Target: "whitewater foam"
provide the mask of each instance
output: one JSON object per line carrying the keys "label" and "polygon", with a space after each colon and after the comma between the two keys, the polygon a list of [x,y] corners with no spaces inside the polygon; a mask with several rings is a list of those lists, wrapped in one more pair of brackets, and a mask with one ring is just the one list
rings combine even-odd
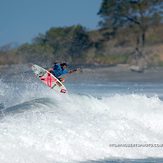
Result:
{"label": "whitewater foam", "polygon": [[[0,162],[7,163],[32,163],[79,162],[91,160],[96,160],[118,158],[132,158],[163,157],[162,148],[118,148],[110,147],[110,144],[136,144],[156,143],[161,144],[163,141],[163,121],[162,117],[163,111],[163,101],[157,96],[152,95],[148,96],[144,93],[140,94],[131,93],[124,90],[129,87],[115,83],[110,84],[112,85],[94,85],[88,90],[91,85],[87,85],[87,95],[73,93],[59,95],[54,92],[37,80],[36,81],[32,80],[27,83],[20,83],[12,82],[5,84],[1,81],[0,96],[0,103],[6,107],[0,110],[1,114],[0,121]],[[85,92],[86,85],[77,85],[74,89],[75,91],[79,89],[81,93]],[[112,86],[116,92],[122,91],[123,93],[112,93],[111,91]],[[93,93],[97,91],[94,97],[90,95],[89,91]],[[152,90],[152,85],[150,85],[148,90]],[[137,85],[133,87],[137,88]],[[158,89],[160,93],[162,91]]]}
{"label": "whitewater foam", "polygon": [[[10,107],[0,122],[0,162],[6,163],[13,162],[15,163],[20,162],[38,162],[42,163],[51,162],[76,162],[109,158],[135,158],[158,157],[163,157],[162,148],[113,148],[108,145],[112,144],[145,143],[163,143],[163,121],[162,117],[163,111],[163,102],[156,96],[152,97],[148,97],[144,95],[138,95],[134,94],[126,95],[118,95],[98,98],[90,96],[71,94],[63,98],[60,96],[49,95],[45,98],[39,98],[27,101],[13,106],[15,107],[15,111],[10,114]],[[17,112],[16,110],[20,110],[26,108],[21,112]]]}

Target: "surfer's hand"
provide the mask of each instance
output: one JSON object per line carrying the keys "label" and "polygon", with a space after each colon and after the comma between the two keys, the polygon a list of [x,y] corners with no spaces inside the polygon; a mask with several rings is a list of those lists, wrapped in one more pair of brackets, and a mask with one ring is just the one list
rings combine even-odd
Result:
{"label": "surfer's hand", "polygon": [[82,69],[81,68],[77,68],[76,71],[78,72],[82,72]]}
{"label": "surfer's hand", "polygon": [[49,68],[48,71],[50,72],[54,69],[51,68]]}

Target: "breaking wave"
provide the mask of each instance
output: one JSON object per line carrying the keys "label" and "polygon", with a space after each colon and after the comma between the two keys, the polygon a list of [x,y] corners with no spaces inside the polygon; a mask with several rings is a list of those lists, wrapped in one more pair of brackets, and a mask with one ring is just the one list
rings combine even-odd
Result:
{"label": "breaking wave", "polygon": [[118,158],[132,158],[136,159],[140,158],[157,157],[163,157],[162,148],[119,148],[111,147],[110,144],[161,144],[163,141],[163,117],[163,102],[156,96],[149,97],[145,95],[132,94],[122,95],[118,94],[98,97],[74,94],[64,95],[61,96],[52,94],[50,90],[41,89],[42,91],[35,86],[29,86],[23,94],[15,91],[20,89],[22,90],[20,86],[8,90],[6,85],[2,88],[7,90],[5,91],[0,91],[2,99],[5,103],[1,109],[0,126],[0,162],[6,163],[31,162],[37,163],[72,162],[85,162],[89,160],[96,160]]}

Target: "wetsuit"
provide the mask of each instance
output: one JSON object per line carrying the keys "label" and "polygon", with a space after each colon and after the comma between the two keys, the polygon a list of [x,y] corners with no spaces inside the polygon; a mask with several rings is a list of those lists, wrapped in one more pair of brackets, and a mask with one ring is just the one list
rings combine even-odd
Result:
{"label": "wetsuit", "polygon": [[52,72],[51,72],[54,76],[58,78],[62,75],[66,74],[69,72],[67,70],[62,68],[60,64],[54,64]]}

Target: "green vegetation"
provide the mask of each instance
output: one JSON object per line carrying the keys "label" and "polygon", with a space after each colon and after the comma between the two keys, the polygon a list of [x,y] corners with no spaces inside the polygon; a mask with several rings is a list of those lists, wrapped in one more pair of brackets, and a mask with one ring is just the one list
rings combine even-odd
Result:
{"label": "green vegetation", "polygon": [[132,29],[132,32],[136,33],[136,45],[138,49],[140,45],[144,46],[145,45],[146,39],[146,33],[148,29],[149,26],[155,25],[159,23],[161,19],[161,16],[162,10],[156,9],[156,6],[160,4],[163,0],[151,0],[153,1],[145,0],[117,0],[113,1],[107,0],[103,0],[100,10],[98,13],[103,19],[100,23],[100,25],[104,28],[110,28],[112,32],[112,34],[116,34],[119,28],[126,28],[128,27]]}
{"label": "green vegetation", "polygon": [[[75,25],[67,27],[52,27],[43,34],[38,34],[38,36],[33,39],[32,43],[26,43],[15,48],[9,45],[0,48],[0,64],[30,63],[29,62],[50,64],[51,62],[58,61],[66,61],[70,63],[95,64],[122,64],[129,63],[133,60],[145,59],[151,66],[153,61],[155,65],[162,65],[163,59],[162,49],[161,45],[163,41],[163,36],[162,11],[158,7],[162,5],[161,0],[151,0],[153,1],[145,0],[117,0],[113,1],[107,0],[102,0],[101,6],[97,14],[102,18],[99,23],[100,29],[90,31],[80,25]],[[159,51],[157,48],[158,45]]]}

